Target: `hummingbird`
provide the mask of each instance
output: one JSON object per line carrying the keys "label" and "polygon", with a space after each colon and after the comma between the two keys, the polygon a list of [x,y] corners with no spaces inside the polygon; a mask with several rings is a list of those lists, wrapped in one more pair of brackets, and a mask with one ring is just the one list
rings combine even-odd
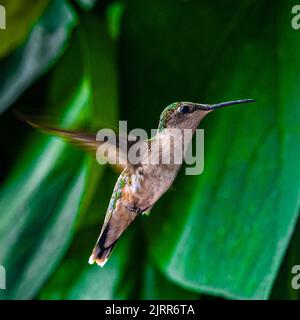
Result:
{"label": "hummingbird", "polygon": [[[138,139],[128,139],[127,137],[119,135],[114,147],[123,159],[127,159],[123,165],[118,165],[121,171],[114,188],[100,233],[88,262],[92,264],[96,262],[99,266],[103,267],[109,258],[117,242],[123,233],[134,220],[140,215],[148,215],[155,204],[170,187],[173,183],[183,162],[177,163],[171,160],[170,163],[163,163],[160,156],[157,164],[147,163],[142,161],[133,164],[128,161],[126,151],[120,147],[122,141],[126,139],[130,146],[138,143]],[[204,104],[189,102],[176,102],[171,104],[164,109],[160,116],[157,133],[150,139],[142,142],[149,154],[153,153],[155,149],[160,155],[164,152],[170,131],[174,129],[182,130],[189,129],[194,133],[202,120],[207,114],[217,109],[238,104],[254,102],[254,99],[245,99],[212,104]],[[51,134],[61,137],[78,146],[86,150],[92,151],[96,151],[101,142],[96,140],[95,135],[45,126],[25,119],[27,123],[34,127]]]}

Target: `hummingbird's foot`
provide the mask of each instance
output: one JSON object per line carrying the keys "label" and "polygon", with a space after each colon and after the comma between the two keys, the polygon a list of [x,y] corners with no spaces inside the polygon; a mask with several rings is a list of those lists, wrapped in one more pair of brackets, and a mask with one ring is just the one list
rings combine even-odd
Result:
{"label": "hummingbird's foot", "polygon": [[139,208],[134,205],[130,206],[126,205],[124,206],[130,211],[135,213],[139,215],[145,215],[143,214],[149,215],[150,211],[153,206],[149,206],[144,209]]}
{"label": "hummingbird's foot", "polygon": [[143,210],[139,208],[134,205],[129,206],[125,205],[126,208],[130,211],[139,215],[142,214],[143,214],[144,210]]}

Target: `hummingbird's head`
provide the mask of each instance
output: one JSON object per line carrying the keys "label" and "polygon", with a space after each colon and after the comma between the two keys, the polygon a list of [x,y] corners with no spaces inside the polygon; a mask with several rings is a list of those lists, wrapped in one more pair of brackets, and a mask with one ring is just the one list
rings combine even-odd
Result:
{"label": "hummingbird's head", "polygon": [[191,129],[196,129],[203,118],[210,112],[216,109],[243,103],[253,102],[256,100],[250,99],[246,99],[244,100],[239,100],[210,105],[206,104],[202,104],[189,102],[176,102],[166,107],[162,113],[160,117],[159,125],[158,129],[161,130],[165,128]]}

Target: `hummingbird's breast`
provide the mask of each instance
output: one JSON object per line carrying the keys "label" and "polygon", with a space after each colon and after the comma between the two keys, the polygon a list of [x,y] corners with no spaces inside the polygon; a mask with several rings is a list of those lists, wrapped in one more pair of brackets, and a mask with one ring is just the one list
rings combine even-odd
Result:
{"label": "hummingbird's breast", "polygon": [[169,130],[154,136],[156,137],[147,142],[147,146],[143,150],[148,152],[143,152],[140,164],[133,166],[130,165],[125,169],[123,174],[127,177],[126,181],[126,185],[123,192],[124,196],[124,200],[128,206],[141,209],[141,211],[153,206],[162,195],[169,189],[177,175],[184,157],[184,149],[182,141],[182,131],[178,130]]}
{"label": "hummingbird's breast", "polygon": [[169,188],[172,184],[176,176],[180,166],[172,165],[159,164],[157,165],[144,165],[139,168],[136,172],[130,175],[124,188],[124,200],[127,204],[129,206],[135,207],[141,209],[141,211],[145,210],[153,206],[156,202]]}

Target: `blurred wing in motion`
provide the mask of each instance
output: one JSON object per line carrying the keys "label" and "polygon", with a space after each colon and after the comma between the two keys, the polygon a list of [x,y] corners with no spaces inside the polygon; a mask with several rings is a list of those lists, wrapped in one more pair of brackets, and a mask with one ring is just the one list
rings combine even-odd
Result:
{"label": "blurred wing in motion", "polygon": [[[85,133],[57,128],[35,122],[28,119],[18,113],[18,117],[33,127],[41,131],[55,136],[60,137],[74,145],[88,152],[93,153],[98,156],[105,160],[111,165],[117,167],[121,171],[129,164],[127,155],[128,153],[128,149],[133,145],[139,141],[137,137],[130,136],[130,141],[127,135],[120,135],[116,134],[114,139],[109,139],[109,138],[105,141],[97,141],[96,134]],[[105,146],[105,148],[98,148],[101,146]],[[111,143],[110,141],[115,141],[115,143]]]}

